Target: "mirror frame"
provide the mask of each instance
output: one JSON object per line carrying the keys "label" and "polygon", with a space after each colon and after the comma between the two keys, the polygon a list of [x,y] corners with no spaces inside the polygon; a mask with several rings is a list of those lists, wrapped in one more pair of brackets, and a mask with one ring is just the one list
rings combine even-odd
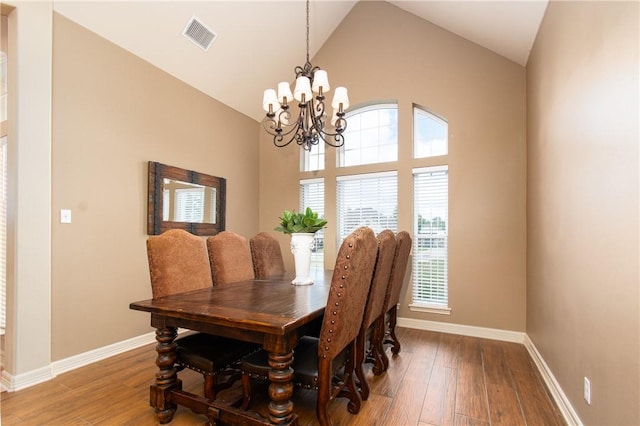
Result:
{"label": "mirror frame", "polygon": [[[148,235],[158,235],[170,229],[183,229],[193,234],[202,236],[213,235],[225,230],[226,188],[226,179],[155,162],[149,160],[148,165],[148,210],[147,231]],[[216,203],[216,213],[217,223],[213,224],[209,223],[163,221],[163,182],[165,178],[215,188],[217,196]]]}

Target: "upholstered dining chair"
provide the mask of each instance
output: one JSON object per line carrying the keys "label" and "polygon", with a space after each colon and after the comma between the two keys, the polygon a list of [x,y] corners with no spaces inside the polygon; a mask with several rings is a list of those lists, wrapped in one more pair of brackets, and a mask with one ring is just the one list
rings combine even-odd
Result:
{"label": "upholstered dining chair", "polygon": [[206,242],[209,255],[213,285],[223,285],[229,283],[248,280],[255,278],[254,273],[251,255],[248,243],[246,238],[232,231],[223,231],[213,236],[208,237]]}
{"label": "upholstered dining chair", "polygon": [[[401,345],[395,333],[397,318],[397,309],[404,280],[412,244],[412,239],[409,233],[405,231],[401,231],[396,234],[396,248],[388,288],[383,309],[383,320],[378,328],[378,335],[376,338],[384,344],[392,344],[391,352],[397,355],[400,351]],[[382,350],[382,361],[384,365],[383,371],[378,371],[374,369],[374,374],[380,374],[388,369],[388,359],[385,352]]]}
{"label": "upholstered dining chair", "polygon": [[[378,254],[375,266],[370,290],[365,307],[362,323],[356,342],[357,352],[355,370],[359,384],[361,398],[367,401],[370,390],[363,369],[363,365],[367,352],[374,365],[374,369],[381,372],[384,367],[381,357],[383,350],[382,341],[375,338],[375,327],[377,323],[384,321],[383,310],[385,300],[395,253],[396,241],[395,234],[390,230],[384,230],[378,234]],[[367,342],[370,342],[368,351]]]}
{"label": "upholstered dining chair", "polygon": [[[152,297],[156,299],[169,295],[213,286],[206,245],[204,240],[183,230],[175,229],[166,231],[160,235],[147,238],[147,251],[152,291]],[[240,358],[257,349],[257,345],[236,340],[202,333],[195,333],[176,339],[176,364],[179,369],[188,368],[204,375],[204,396],[209,399],[215,399],[217,391],[230,387],[241,376],[237,363]]]}
{"label": "upholstered dining chair", "polygon": [[[367,227],[360,227],[354,231],[342,242],[336,261],[323,321],[319,337],[303,336],[294,350],[293,372],[293,382],[296,386],[317,390],[316,415],[321,426],[331,425],[328,410],[329,404],[337,397],[345,397],[349,398],[348,409],[351,413],[357,413],[361,405],[361,399],[354,379],[356,349],[355,344],[361,325],[365,306],[370,287],[378,249],[376,239],[372,230]],[[243,407],[247,408],[250,401],[250,378],[267,379],[269,370],[268,355],[263,349],[243,358],[241,365],[243,373]],[[336,375],[341,370],[340,378]]]}
{"label": "upholstered dining chair", "polygon": [[265,232],[261,232],[250,239],[249,244],[253,263],[254,273],[256,278],[266,278],[285,274],[284,260],[278,240],[270,234]]}

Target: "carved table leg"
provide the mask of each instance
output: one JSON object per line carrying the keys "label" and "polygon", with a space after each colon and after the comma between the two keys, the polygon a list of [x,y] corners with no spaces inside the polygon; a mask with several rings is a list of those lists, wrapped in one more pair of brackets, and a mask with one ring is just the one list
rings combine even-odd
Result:
{"label": "carved table leg", "polygon": [[176,359],[176,346],[175,339],[177,335],[177,331],[175,327],[167,327],[156,329],[156,339],[158,343],[156,346],[157,357],[155,362],[159,369],[156,373],[156,377],[155,384],[150,387],[150,404],[155,410],[157,414],[159,422],[163,424],[170,422],[176,410],[176,404],[171,402],[170,394],[173,389],[181,389],[181,381],[177,379],[177,372],[174,366]]}
{"label": "carved table leg", "polygon": [[293,393],[293,383],[292,385],[293,371],[291,365],[293,361],[293,351],[286,354],[275,354],[269,351],[269,364],[271,368],[269,372],[269,378],[270,382],[269,389],[269,396],[271,400],[269,404],[269,418],[272,424],[278,424],[289,423],[293,418],[293,403],[290,401]]}

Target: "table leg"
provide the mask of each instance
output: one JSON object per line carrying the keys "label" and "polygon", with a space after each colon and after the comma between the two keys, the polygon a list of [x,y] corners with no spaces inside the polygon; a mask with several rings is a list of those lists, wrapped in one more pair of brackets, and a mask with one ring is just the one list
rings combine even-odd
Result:
{"label": "table leg", "polygon": [[175,367],[176,355],[176,344],[175,339],[177,335],[177,330],[174,326],[173,327],[157,328],[156,333],[156,339],[158,343],[156,346],[157,357],[155,362],[159,369],[156,373],[156,377],[155,384],[150,387],[150,404],[155,410],[157,414],[159,422],[162,424],[169,423],[172,419],[177,407],[175,403],[171,402],[170,394],[173,389],[181,389],[181,382],[177,377],[177,372]]}
{"label": "table leg", "polygon": [[291,351],[285,354],[276,354],[269,351],[269,364],[271,368],[269,372],[269,378],[270,382],[269,389],[269,396],[271,400],[269,404],[269,420],[274,424],[289,424],[293,419],[293,403],[290,401],[293,394],[293,386],[292,382],[293,376],[293,370],[291,367],[293,360],[293,352]]}

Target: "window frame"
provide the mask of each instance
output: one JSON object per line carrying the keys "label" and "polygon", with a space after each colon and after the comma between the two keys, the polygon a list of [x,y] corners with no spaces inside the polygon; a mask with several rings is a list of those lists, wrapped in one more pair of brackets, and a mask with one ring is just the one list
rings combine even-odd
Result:
{"label": "window frame", "polygon": [[[450,315],[451,311],[449,303],[449,246],[448,242],[449,214],[449,167],[447,163],[442,165],[431,166],[416,168],[412,168],[413,184],[413,244],[412,273],[411,279],[412,283],[411,289],[412,293],[409,309],[413,311]],[[418,190],[416,186],[416,176],[428,173],[440,172],[446,170],[446,219],[444,222],[446,226],[443,237],[438,233],[418,233],[420,224],[418,220],[420,216],[418,212],[420,208],[416,194]],[[445,299],[444,303],[433,300],[416,299],[417,288],[424,285],[416,280],[416,275],[420,273],[417,267],[417,263],[420,262],[420,243],[421,239],[433,239],[435,238],[444,240],[444,258],[440,256],[433,257],[432,260],[444,260],[444,289]]]}

